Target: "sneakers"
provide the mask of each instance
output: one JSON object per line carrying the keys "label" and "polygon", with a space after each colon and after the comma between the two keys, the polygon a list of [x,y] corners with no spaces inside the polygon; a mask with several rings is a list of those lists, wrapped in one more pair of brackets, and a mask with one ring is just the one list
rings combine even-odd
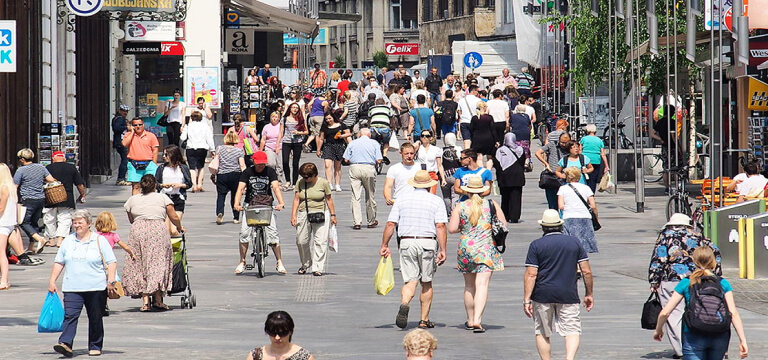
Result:
{"label": "sneakers", "polygon": [[92,356],[99,356],[101,355],[101,351],[99,350],[89,350],[89,354],[87,355]]}
{"label": "sneakers", "polygon": [[29,255],[23,254],[25,255],[21,255],[18,259],[18,265],[23,266],[35,266],[45,264],[45,260],[38,258],[34,258],[27,256]]}
{"label": "sneakers", "polygon": [[125,180],[117,180],[115,184],[117,186],[130,186],[133,184]]}
{"label": "sneakers", "polygon": [[286,270],[282,263],[282,261],[278,261],[276,265],[276,271],[281,274],[285,274],[286,272]]}
{"label": "sneakers", "polygon": [[221,213],[217,214],[216,224],[218,225],[222,225],[223,223],[223,215],[224,214]]}
{"label": "sneakers", "polygon": [[408,321],[409,305],[407,304],[401,304],[399,310],[397,314],[395,323],[398,328],[403,329],[407,327]]}
{"label": "sneakers", "polygon": [[71,358],[73,357],[73,353],[72,350],[69,345],[68,345],[64,343],[59,343],[55,345],[54,345],[53,349],[58,353],[62,354],[64,357]]}
{"label": "sneakers", "polygon": [[233,222],[235,224],[240,224],[240,220],[238,219],[234,219]]}
{"label": "sneakers", "polygon": [[342,190],[339,184],[337,184],[335,188],[335,191],[339,192],[343,191]]}
{"label": "sneakers", "polygon": [[234,273],[238,275],[241,274],[245,271],[246,265],[244,262],[240,262],[236,268]]}

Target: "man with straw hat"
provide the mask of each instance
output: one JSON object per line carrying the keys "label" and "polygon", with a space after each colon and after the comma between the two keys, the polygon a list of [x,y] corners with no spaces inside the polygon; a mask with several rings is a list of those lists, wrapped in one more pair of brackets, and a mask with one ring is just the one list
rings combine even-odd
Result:
{"label": "man with straw hat", "polygon": [[533,318],[537,350],[542,359],[551,359],[550,337],[554,331],[565,338],[566,359],[574,359],[579,346],[581,330],[579,296],[577,286],[577,275],[575,270],[577,266],[581,271],[585,285],[584,306],[588,312],[593,308],[593,278],[588,257],[579,239],[562,233],[563,221],[556,210],[549,209],[544,211],[542,219],[538,221],[542,228],[544,236],[532,242],[529,246],[525,264],[523,309],[526,315]]}
{"label": "man with straw hat", "polygon": [[396,318],[396,325],[403,330],[408,324],[409,303],[415,294],[417,285],[421,284],[420,304],[421,308],[419,328],[433,328],[435,324],[428,319],[433,296],[432,279],[437,267],[445,262],[447,237],[446,226],[448,220],[443,199],[430,193],[427,189],[438,183],[424,170],[420,170],[407,182],[415,189],[408,196],[400,198],[393,205],[383,234],[380,255],[387,257],[392,255],[388,245],[396,227],[400,240],[400,266],[404,284],[401,291],[401,303]]}
{"label": "man with straw hat", "polygon": [[[664,226],[659,235],[653,250],[648,272],[648,277],[651,292],[658,292],[659,297],[662,307],[668,303],[679,281],[691,275],[696,268],[691,255],[696,248],[702,246],[711,247],[718,263],[713,272],[718,276],[722,275],[720,260],[721,256],[719,249],[712,242],[693,229],[690,216],[680,213],[674,213]],[[682,301],[670,314],[664,326],[669,340],[674,352],[673,357],[682,359],[682,317],[686,306]]]}

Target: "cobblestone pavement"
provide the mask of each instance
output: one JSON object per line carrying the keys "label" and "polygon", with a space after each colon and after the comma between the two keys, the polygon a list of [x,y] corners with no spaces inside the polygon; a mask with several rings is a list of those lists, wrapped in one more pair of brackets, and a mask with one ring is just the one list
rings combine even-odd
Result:
{"label": "cobblestone pavement", "polygon": [[[173,358],[196,359],[242,359],[250,349],[269,342],[262,329],[266,314],[280,308],[292,314],[297,325],[294,341],[312,351],[318,359],[404,359],[401,341],[405,332],[396,328],[393,321],[398,307],[400,283],[387,297],[374,294],[372,280],[377,261],[382,228],[352,231],[347,168],[343,168],[342,192],[334,193],[339,221],[340,252],[330,254],[327,276],[319,277],[295,275],[298,262],[294,230],[290,227],[287,210],[278,214],[278,223],[288,275],[275,274],[273,258],[268,259],[268,276],[259,280],[252,271],[238,277],[232,274],[237,263],[237,234],[240,226],[228,222],[218,227],[215,223],[213,186],[208,182],[205,193],[191,194],[184,220],[188,233],[191,284],[199,306],[191,310],[179,310],[179,297],[165,299],[174,309],[164,313],[139,313],[140,300],[124,299],[109,302],[113,315],[105,319],[106,335],[103,357],[118,359]],[[624,184],[617,195],[598,194],[598,202],[604,227],[597,236],[601,252],[590,259],[595,273],[595,307],[591,313],[582,312],[583,330],[579,359],[658,359],[671,357],[670,344],[653,342],[650,331],[640,330],[639,315],[649,289],[643,276],[658,228],[663,224],[664,199],[661,188],[647,189],[646,213],[636,214],[633,189]],[[489,331],[482,335],[461,330],[465,317],[462,299],[463,281],[452,262],[457,236],[449,237],[448,262],[436,273],[434,302],[431,317],[438,325],[432,331],[440,341],[436,359],[537,359],[531,322],[521,310],[523,262],[529,242],[541,235],[536,222],[545,206],[543,191],[536,187],[537,172],[530,173],[525,191],[523,223],[512,225],[508,249],[504,256],[507,270],[494,274],[484,321]],[[0,292],[0,359],[44,359],[59,358],[52,350],[58,334],[36,334],[37,317],[44,298],[54,252],[48,248],[41,256],[49,263],[39,267],[11,267],[12,290]],[[766,295],[763,281],[735,281],[753,359],[768,359],[766,312],[748,305],[762,302]],[[109,184],[92,186],[87,206],[93,213],[109,208],[119,220],[119,234],[127,238],[129,226],[121,208],[130,190]],[[87,321],[81,321],[75,346],[77,357],[86,356]],[[385,177],[378,176],[379,221],[383,224],[389,211],[380,192]],[[562,339],[555,337],[553,343],[554,359],[564,358]],[[321,164],[312,153],[302,157]],[[116,249],[119,262],[123,262],[124,251]],[[416,327],[413,310],[409,329]],[[224,219],[232,218],[228,209]]]}

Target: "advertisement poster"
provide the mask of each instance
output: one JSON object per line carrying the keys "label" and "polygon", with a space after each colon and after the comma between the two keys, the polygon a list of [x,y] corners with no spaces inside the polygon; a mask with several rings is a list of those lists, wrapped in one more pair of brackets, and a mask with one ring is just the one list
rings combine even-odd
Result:
{"label": "advertisement poster", "polygon": [[[604,129],[610,124],[610,100],[608,96],[599,96],[595,97],[579,97],[579,105],[580,123],[584,123],[588,124],[592,123],[597,126],[598,134],[602,134]],[[575,125],[571,125],[572,129]]]}
{"label": "advertisement poster", "polygon": [[142,21],[127,21],[125,27],[125,40],[130,41],[176,41],[176,22]]}
{"label": "advertisement poster", "polygon": [[213,108],[218,108],[221,106],[220,101],[220,92],[219,67],[188,67],[185,78],[185,97],[189,106],[195,106],[197,97],[203,97],[208,105]]}

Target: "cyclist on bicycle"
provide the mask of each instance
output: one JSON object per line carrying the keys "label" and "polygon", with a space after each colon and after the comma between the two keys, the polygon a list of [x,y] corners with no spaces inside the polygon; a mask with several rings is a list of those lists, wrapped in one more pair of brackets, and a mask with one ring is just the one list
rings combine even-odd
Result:
{"label": "cyclist on bicycle", "polygon": [[[391,121],[390,120],[394,115],[391,108],[385,104],[384,99],[376,98],[374,107],[371,107],[368,113],[370,120],[370,128],[373,138],[380,143],[382,147],[383,163],[389,166],[390,162],[387,156],[389,148],[389,143],[392,133]],[[376,94],[369,94],[369,97]]]}
{"label": "cyclist on bicycle", "polygon": [[[240,211],[241,217],[241,228],[239,238],[240,262],[236,268],[235,274],[240,274],[244,272],[246,267],[246,256],[249,244],[253,235],[253,229],[247,223],[241,202],[243,194],[245,192],[245,203],[249,205],[257,205],[272,206],[275,198],[278,204],[273,208],[278,211],[282,210],[285,206],[280,189],[280,185],[276,171],[272,168],[267,166],[267,154],[259,150],[252,155],[253,165],[242,172],[234,201],[235,210]],[[274,211],[270,223],[265,230],[267,244],[271,246],[276,258],[276,270],[283,275],[286,271],[283,265]]]}

